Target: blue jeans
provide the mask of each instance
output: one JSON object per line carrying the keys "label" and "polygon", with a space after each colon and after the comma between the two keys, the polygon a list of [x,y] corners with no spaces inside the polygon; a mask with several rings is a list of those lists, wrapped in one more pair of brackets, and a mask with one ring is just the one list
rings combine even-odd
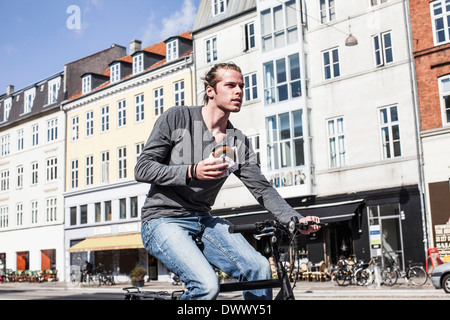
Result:
{"label": "blue jeans", "polygon": [[[187,290],[180,299],[187,300],[211,300],[216,299],[219,293],[219,280],[212,266],[213,265],[232,277],[242,281],[264,280],[272,278],[269,261],[253,248],[241,234],[229,234],[228,229],[230,223],[222,219],[208,215],[194,215],[187,217],[169,217],[145,220],[142,225],[142,240],[147,251],[159,260],[170,270],[179,276],[185,284]],[[244,299],[272,299],[272,289],[262,289],[258,290],[244,291]],[[203,231],[202,238],[203,245],[199,247],[192,238]]]}

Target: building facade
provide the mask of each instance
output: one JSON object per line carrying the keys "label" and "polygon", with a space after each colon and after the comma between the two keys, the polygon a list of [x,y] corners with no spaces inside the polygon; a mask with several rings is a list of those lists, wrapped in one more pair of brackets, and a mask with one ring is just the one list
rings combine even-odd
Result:
{"label": "building facade", "polygon": [[78,79],[81,90],[62,104],[68,126],[66,140],[66,190],[64,194],[65,206],[65,238],[67,274],[75,272],[84,267],[85,261],[89,261],[97,269],[101,268],[112,273],[117,281],[129,281],[130,271],[136,266],[145,267],[151,279],[163,279],[168,276],[168,271],[154,259],[148,255],[142,244],[140,233],[140,210],[148,193],[149,185],[137,183],[134,179],[134,169],[136,161],[146,142],[156,120],[167,108],[177,105],[192,105],[194,96],[192,79],[193,75],[192,41],[189,31],[142,49],[141,42],[137,40],[131,41],[129,54],[110,61],[108,66],[101,73],[88,70]]}
{"label": "building facade", "polygon": [[433,235],[430,246],[438,248],[441,257],[447,262],[450,258],[450,174],[450,167],[448,149],[450,138],[450,7],[449,1],[410,1],[410,8],[413,50],[417,80],[418,97],[420,108],[422,152],[422,158],[424,170],[425,189],[427,196],[426,201],[427,209],[430,215],[429,233]]}
{"label": "building facade", "polygon": [[14,271],[16,275],[30,271],[37,273],[51,272],[63,279],[64,261],[64,216],[63,212],[64,202],[62,195],[64,188],[64,140],[65,124],[64,113],[59,109],[64,96],[64,73],[62,72],[17,91],[11,85],[7,89],[6,94],[0,97],[0,134],[1,144],[0,167],[0,257],[4,269],[0,272]]}

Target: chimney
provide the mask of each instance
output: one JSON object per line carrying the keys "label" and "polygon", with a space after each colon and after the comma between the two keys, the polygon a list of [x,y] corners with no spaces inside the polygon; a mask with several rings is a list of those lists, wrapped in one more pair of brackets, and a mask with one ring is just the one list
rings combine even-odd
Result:
{"label": "chimney", "polygon": [[135,53],[136,52],[141,50],[141,47],[142,41],[138,40],[133,40],[131,41],[130,42],[130,50],[129,55],[131,55]]}
{"label": "chimney", "polygon": [[14,86],[12,85],[8,85],[6,89],[6,94],[9,95],[13,94],[14,92]]}

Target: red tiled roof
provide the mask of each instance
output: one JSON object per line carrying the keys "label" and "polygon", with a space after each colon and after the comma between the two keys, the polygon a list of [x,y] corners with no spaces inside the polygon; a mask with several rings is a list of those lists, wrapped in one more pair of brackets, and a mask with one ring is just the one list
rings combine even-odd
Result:
{"label": "red tiled roof", "polygon": [[[154,44],[141,50],[148,52],[154,53],[162,56],[166,56],[166,46],[164,41]],[[179,37],[187,39],[192,40],[191,29],[178,35],[175,37]],[[162,60],[151,66],[146,71],[160,66],[166,63],[166,59],[162,59]],[[130,54],[119,59],[118,61],[122,61],[132,63],[133,59]],[[98,90],[107,86],[111,83],[108,81],[98,87],[94,88],[91,92]],[[82,91],[73,96],[68,99],[68,101],[74,100],[82,95]],[[103,75],[110,77],[110,68],[108,68]],[[121,80],[128,78],[132,76],[132,73],[122,78]],[[179,57],[187,56],[194,51],[191,51]]]}

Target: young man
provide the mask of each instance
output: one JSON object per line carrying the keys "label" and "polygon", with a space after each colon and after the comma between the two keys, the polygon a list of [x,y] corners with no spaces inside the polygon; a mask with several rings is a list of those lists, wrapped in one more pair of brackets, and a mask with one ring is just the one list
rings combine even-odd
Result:
{"label": "young man", "polygon": [[[240,68],[231,62],[214,66],[203,79],[205,84],[204,107],[172,107],[160,116],[138,161],[135,170],[136,181],[151,183],[151,188],[142,210],[142,238],[147,251],[162,262],[170,270],[177,274],[185,284],[187,290],[181,299],[215,299],[219,292],[219,282],[211,264],[222,270],[229,275],[242,281],[262,280],[272,278],[268,260],[255,250],[241,234],[230,234],[228,230],[229,222],[210,215],[210,210],[221,187],[225,181],[230,165],[210,156],[215,147],[224,145],[235,148],[238,164],[233,173],[244,183],[260,204],[276,216],[279,221],[287,223],[295,216],[303,220],[320,221],[317,217],[302,217],[286,203],[276,190],[272,188],[261,172],[247,138],[241,132],[232,126],[228,119],[231,113],[239,112],[242,104],[244,82]],[[244,291],[244,299],[272,299],[272,289]],[[203,246],[198,246],[194,240],[197,235],[201,235]],[[317,231],[319,226],[310,226],[306,233]]]}

